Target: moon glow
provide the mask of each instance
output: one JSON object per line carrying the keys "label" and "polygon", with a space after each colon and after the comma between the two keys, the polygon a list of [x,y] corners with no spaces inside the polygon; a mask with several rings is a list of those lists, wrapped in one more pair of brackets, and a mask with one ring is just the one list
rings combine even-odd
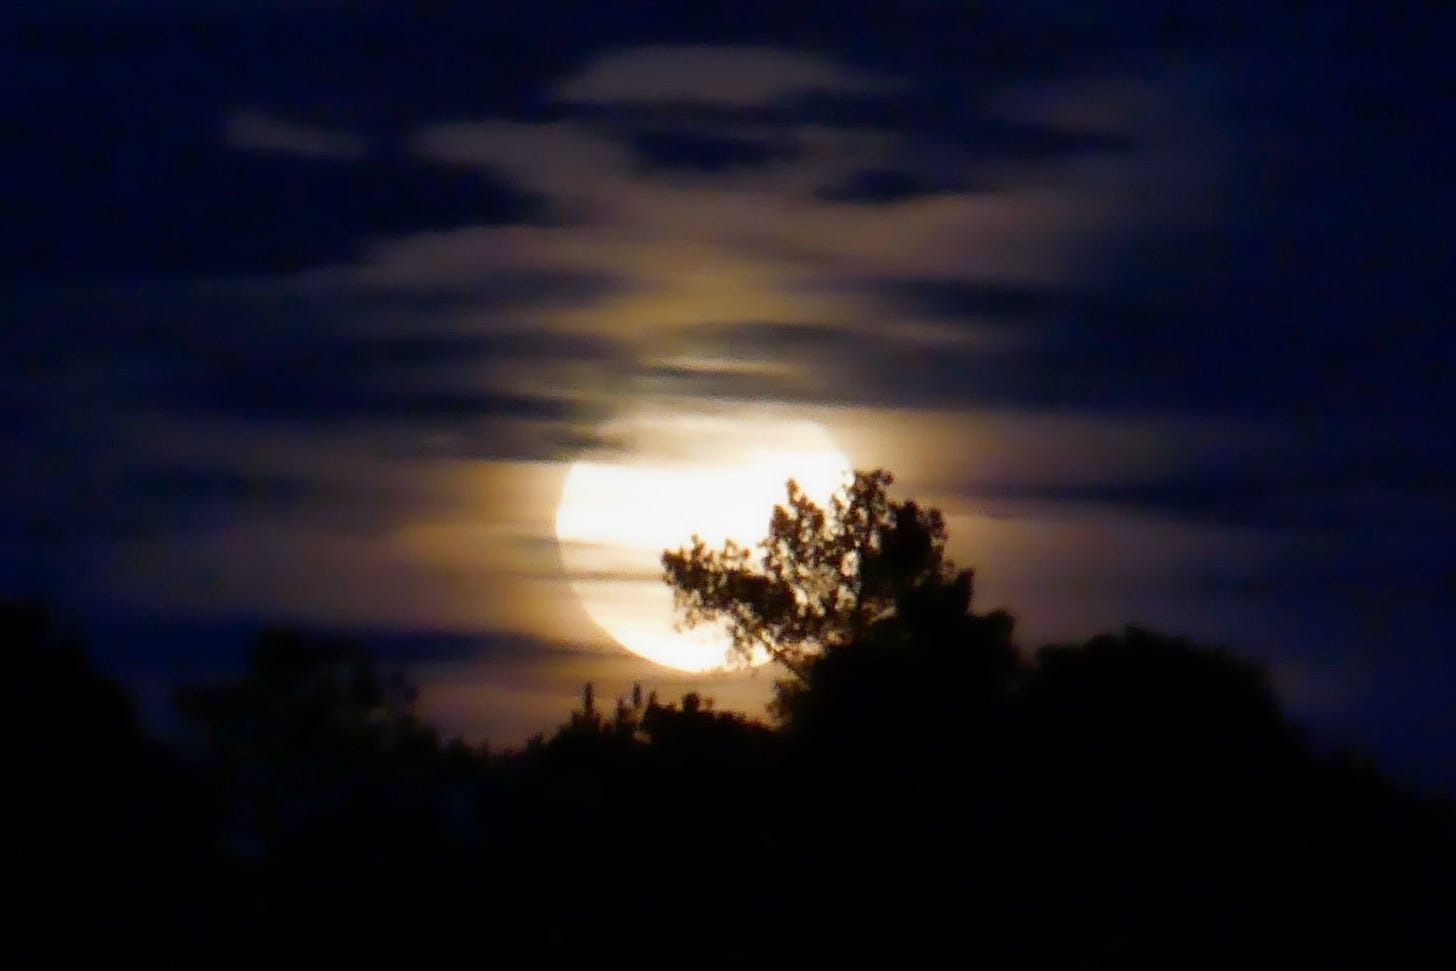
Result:
{"label": "moon glow", "polygon": [[572,465],[565,479],[555,525],[563,567],[576,595],[593,622],[631,653],[679,670],[704,672],[728,666],[730,642],[725,629],[710,624],[680,631],[675,629],[671,591],[662,580],[661,553],[690,543],[694,533],[715,547],[730,539],[751,547],[765,536],[774,506],[786,501],[785,481],[793,477],[811,498],[823,505],[849,475],[849,464],[822,426],[812,422],[705,415],[634,416],[603,428],[603,439],[622,444],[610,454],[589,455]]}

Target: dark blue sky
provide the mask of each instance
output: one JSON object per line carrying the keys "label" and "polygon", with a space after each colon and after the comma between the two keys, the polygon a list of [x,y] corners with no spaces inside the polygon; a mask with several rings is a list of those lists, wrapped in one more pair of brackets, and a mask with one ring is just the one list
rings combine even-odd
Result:
{"label": "dark blue sky", "polygon": [[645,677],[584,622],[543,623],[567,593],[546,524],[563,469],[620,413],[777,408],[824,422],[856,464],[893,467],[905,491],[943,506],[984,598],[1016,612],[1028,645],[1133,620],[1200,635],[1260,658],[1320,737],[1360,744],[1403,773],[1456,786],[1451,629],[1456,613],[1453,260],[1453,15],[1435,4],[903,3],[555,4],[268,2],[10,2],[0,18],[0,421],[0,591],[44,597],[89,628],[103,658],[145,685],[233,661],[244,631],[268,619],[355,630],[418,664],[445,720],[512,739],[553,723],[580,677]]}

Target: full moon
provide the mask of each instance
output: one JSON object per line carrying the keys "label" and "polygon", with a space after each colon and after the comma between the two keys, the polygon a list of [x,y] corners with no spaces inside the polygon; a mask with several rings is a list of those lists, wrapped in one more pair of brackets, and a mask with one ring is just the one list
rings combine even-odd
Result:
{"label": "full moon", "polygon": [[[786,481],[792,478],[821,506],[850,477],[849,463],[820,424],[763,417],[678,415],[638,415],[611,423],[601,433],[614,447],[573,463],[566,477],[554,524],[563,566],[575,593],[592,621],[621,645],[641,657],[678,670],[704,673],[730,665],[730,639],[722,626],[703,625],[684,631],[675,628],[671,589],[662,581],[661,552],[687,545],[695,533],[713,548],[730,538],[751,548],[766,535],[774,506],[786,502]],[[756,665],[768,659],[760,656],[749,660]]]}

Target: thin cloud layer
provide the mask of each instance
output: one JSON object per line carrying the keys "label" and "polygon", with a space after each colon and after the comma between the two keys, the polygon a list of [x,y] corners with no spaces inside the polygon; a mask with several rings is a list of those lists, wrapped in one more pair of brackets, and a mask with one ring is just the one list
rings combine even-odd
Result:
{"label": "thin cloud layer", "polygon": [[864,95],[893,89],[893,83],[846,69],[827,58],[796,51],[763,47],[705,45],[651,46],[611,52],[594,60],[580,73],[557,84],[551,91],[558,100],[571,103],[641,106],[711,107],[742,109],[780,104],[813,94]]}
{"label": "thin cloud layer", "polygon": [[362,137],[343,131],[296,123],[256,111],[240,111],[227,120],[224,136],[229,145],[242,150],[273,152],[318,158],[361,159],[367,152],[367,142]]}

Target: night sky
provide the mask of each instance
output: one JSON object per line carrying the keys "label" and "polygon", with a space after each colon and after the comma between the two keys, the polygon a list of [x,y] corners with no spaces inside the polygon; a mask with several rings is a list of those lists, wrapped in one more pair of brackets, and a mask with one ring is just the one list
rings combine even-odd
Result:
{"label": "night sky", "polygon": [[448,729],[510,745],[560,722],[587,678],[608,698],[635,680],[759,711],[772,675],[691,678],[631,657],[591,624],[564,580],[551,523],[567,467],[581,455],[631,451],[613,422],[640,413],[820,423],[856,467],[894,470],[897,492],[944,509],[957,561],[977,568],[977,604],[1012,610],[1024,648],[1139,623],[1225,645],[1267,666],[1289,707],[1323,742],[1358,746],[1404,777],[1456,788],[1456,489],[1453,295],[1456,140],[1455,16],[1441,3],[1106,2],[436,3],[257,0],[6,0],[0,17],[0,595],[40,598],[87,635],[99,660],[155,703],[173,682],[235,668],[251,632],[274,621],[351,634],[415,672],[426,711]]}

